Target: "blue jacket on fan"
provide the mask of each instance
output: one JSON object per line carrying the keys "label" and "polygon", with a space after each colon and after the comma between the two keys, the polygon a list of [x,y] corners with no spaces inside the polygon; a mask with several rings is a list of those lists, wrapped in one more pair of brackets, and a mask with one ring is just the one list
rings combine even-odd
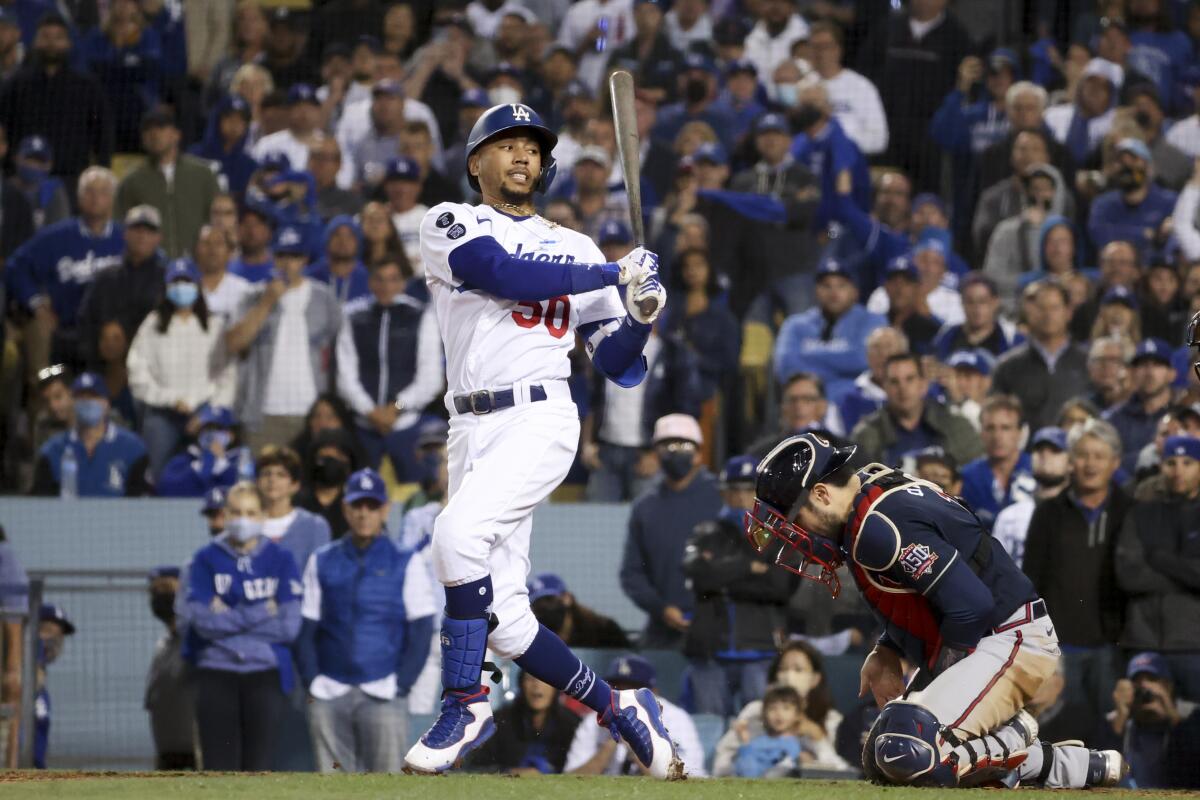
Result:
{"label": "blue jacket on fan", "polygon": [[851,200],[865,213],[871,208],[871,183],[867,161],[859,148],[845,133],[837,120],[830,118],[821,133],[815,138],[803,133],[796,136],[792,144],[791,152],[796,161],[806,166],[820,181],[821,199],[813,223],[813,230],[823,230],[828,223],[837,219],[835,204],[839,196],[836,190],[837,175],[844,170],[849,170],[852,180]]}
{"label": "blue jacket on fan", "polygon": [[[221,536],[199,550],[193,558],[189,569],[184,621],[188,630],[190,658],[198,668],[243,673],[278,669],[283,692],[290,692],[294,679],[289,646],[300,630],[300,598],[302,590],[294,558],[283,549],[262,536],[250,554],[239,553]],[[214,598],[220,598],[225,608],[217,612],[212,606]],[[274,614],[268,604],[268,600],[275,600]]]}
{"label": "blue jacket on fan", "polygon": [[866,358],[866,340],[873,331],[887,324],[886,319],[856,304],[835,321],[825,337],[828,325],[821,310],[815,307],[787,318],[780,328],[775,345],[774,368],[776,379],[782,383],[797,372],[806,371],[815,373],[825,382],[827,398],[831,403],[837,403],[854,388],[854,381],[868,366]]}
{"label": "blue jacket on fan", "polygon": [[324,254],[328,249],[329,240],[340,227],[348,227],[358,240],[360,257],[362,249],[362,231],[350,215],[339,215],[332,218],[325,227],[322,242],[322,257],[306,269],[305,274],[308,278],[328,285],[343,306],[350,301],[370,294],[368,283],[368,271],[361,259],[357,260],[349,275],[344,278],[333,275],[328,257]]}
{"label": "blue jacket on fan", "polygon": [[120,265],[124,248],[123,229],[119,224],[110,222],[100,235],[92,235],[79,217],[72,217],[43,228],[13,254],[7,265],[6,278],[10,293],[22,307],[30,309],[39,301],[35,298],[47,298],[62,328],[75,326],[81,298],[99,271]]}
{"label": "blue jacket on fan", "polygon": [[187,450],[172,457],[162,469],[155,485],[157,495],[164,497],[202,497],[213,487],[228,488],[238,481],[239,460],[245,448],[235,448],[219,459],[210,451],[201,449],[198,445],[190,445]]}
{"label": "blue jacket on fan", "polygon": [[320,674],[340,683],[357,686],[395,676],[397,694],[407,695],[427,660],[436,610],[425,564],[415,551],[402,550],[383,533],[371,540],[365,548],[359,548],[350,534],[317,550],[304,570],[303,629],[296,648],[297,662],[306,687]]}

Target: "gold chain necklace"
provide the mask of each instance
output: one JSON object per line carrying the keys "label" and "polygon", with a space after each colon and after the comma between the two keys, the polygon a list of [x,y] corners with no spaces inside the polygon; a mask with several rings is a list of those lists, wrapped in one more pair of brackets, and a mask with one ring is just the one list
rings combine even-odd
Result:
{"label": "gold chain necklace", "polygon": [[495,209],[503,211],[507,210],[518,216],[529,216],[540,220],[552,228],[558,227],[558,223],[553,222],[534,212],[531,214],[525,214],[525,208],[511,203],[503,202],[489,203]]}

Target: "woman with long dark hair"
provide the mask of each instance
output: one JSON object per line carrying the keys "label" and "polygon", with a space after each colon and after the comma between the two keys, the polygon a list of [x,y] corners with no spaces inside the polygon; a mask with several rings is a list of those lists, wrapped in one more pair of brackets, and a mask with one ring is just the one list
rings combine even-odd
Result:
{"label": "woman with long dark hair", "polygon": [[499,710],[495,715],[496,733],[467,763],[472,771],[501,772],[509,774],[561,774],[580,718],[560,704],[558,690],[522,671],[518,679],[519,691],[512,703]]}
{"label": "woman with long dark hair", "polygon": [[127,360],[129,384],[135,399],[144,406],[142,436],[146,444],[151,475],[155,476],[184,440],[189,420],[202,405],[231,406],[234,399],[236,372],[223,344],[224,323],[219,317],[211,317],[199,286],[199,273],[189,260],[177,259],[167,268],[164,294],[158,306],[143,322],[133,340]]}
{"label": "woman with long dark hair", "polygon": [[[803,716],[799,732],[815,748],[815,760],[807,765],[811,768],[846,769],[848,765],[837,753],[833,745],[842,716],[833,706],[830,692],[824,671],[823,656],[810,644],[802,639],[787,642],[772,663],[768,676],[769,684],[792,686],[804,700]],[[741,742],[739,731],[744,731],[751,739],[762,734],[762,700],[756,700],[747,704],[717,744],[713,768],[713,777],[725,777],[733,774],[735,757]]]}

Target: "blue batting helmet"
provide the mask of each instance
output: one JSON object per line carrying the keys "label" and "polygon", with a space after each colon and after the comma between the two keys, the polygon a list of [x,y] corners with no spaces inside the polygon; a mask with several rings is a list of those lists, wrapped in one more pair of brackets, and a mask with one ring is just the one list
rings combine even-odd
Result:
{"label": "blue batting helmet", "polygon": [[[544,124],[537,112],[528,106],[520,103],[495,105],[482,114],[471,129],[466,146],[467,159],[483,144],[502,133],[523,129],[531,131],[541,142],[543,151],[541,170],[535,190],[543,193],[553,181],[556,170],[556,165],[552,153],[558,139],[557,135]],[[478,178],[468,172],[467,180],[473,190],[480,192]]]}

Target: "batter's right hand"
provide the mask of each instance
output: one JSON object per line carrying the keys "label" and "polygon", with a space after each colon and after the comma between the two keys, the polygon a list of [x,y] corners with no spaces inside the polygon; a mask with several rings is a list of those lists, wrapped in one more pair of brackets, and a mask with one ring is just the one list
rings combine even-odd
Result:
{"label": "batter's right hand", "polygon": [[649,273],[657,273],[659,260],[656,254],[639,246],[617,261],[620,270],[619,284],[624,285],[638,282]]}
{"label": "batter's right hand", "polygon": [[870,690],[880,710],[889,702],[901,696],[904,690],[903,670],[898,653],[890,648],[877,646],[868,656],[863,665],[860,674],[860,685],[859,696],[864,697]]}

